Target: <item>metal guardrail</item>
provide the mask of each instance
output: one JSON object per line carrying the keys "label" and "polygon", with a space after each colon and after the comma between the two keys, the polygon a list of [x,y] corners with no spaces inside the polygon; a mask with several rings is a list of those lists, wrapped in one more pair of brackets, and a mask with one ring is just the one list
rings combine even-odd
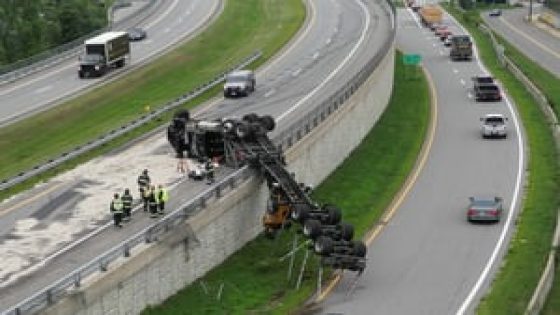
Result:
{"label": "metal guardrail", "polygon": [[[138,23],[149,15],[157,0],[149,0],[136,14],[132,14],[115,24],[111,24],[111,20],[109,20],[109,25],[81,37],[72,41],[41,53],[13,63],[0,67],[0,85],[12,82],[21,78],[38,72],[73,57],[76,57],[81,51],[83,43],[86,39],[95,36],[112,29],[118,29],[124,25],[133,21]],[[109,17],[113,17],[114,11],[122,7],[124,3],[118,2],[110,8],[108,13]]]}
{"label": "metal guardrail", "polygon": [[[149,226],[63,278],[7,310],[2,315],[12,315],[33,314],[55,303],[74,290],[79,289],[84,279],[98,272],[106,272],[110,264],[130,256],[132,250],[139,245],[153,242],[176,226],[184,223],[187,218],[206,208],[208,201],[219,199],[228,191],[232,190],[253,176],[254,172],[251,168],[245,166],[222,180],[185,204]],[[393,28],[389,37],[382,47],[349,81],[313,110],[298,120],[287,130],[279,134],[274,138],[274,142],[285,150],[291,147],[309,133],[322,122],[344,105],[346,100],[350,98],[367,79],[391,49],[396,35],[396,29]],[[388,0],[387,3],[391,10],[386,13],[393,18],[393,25],[396,25],[396,10],[393,4]]]}
{"label": "metal guardrail", "polygon": [[58,166],[67,161],[101,146],[118,137],[153,120],[164,113],[188,102],[223,82],[227,73],[233,70],[243,68],[252,63],[263,54],[259,51],[248,57],[239,64],[225,71],[210,81],[166,104],[162,107],[149,113],[118,128],[112,130],[94,140],[90,141],[83,145],[78,146],[71,150],[62,154],[57,158],[51,159],[44,163],[36,166],[11,178],[0,181],[0,191],[11,187],[26,180]]}
{"label": "metal guardrail", "polygon": [[[524,86],[533,98],[547,118],[552,130],[556,144],[557,150],[560,150],[560,127],[558,122],[558,118],[544,94],[538,88],[521,70],[511,59],[506,56],[504,46],[499,43],[494,34],[486,24],[482,24],[478,27],[490,37],[493,47],[502,65],[514,75]],[[558,247],[560,243],[560,210],[557,215],[557,221],[555,231],[552,239],[550,252],[540,278],[526,309],[525,314],[539,314],[542,310],[553,284],[558,256]]]}

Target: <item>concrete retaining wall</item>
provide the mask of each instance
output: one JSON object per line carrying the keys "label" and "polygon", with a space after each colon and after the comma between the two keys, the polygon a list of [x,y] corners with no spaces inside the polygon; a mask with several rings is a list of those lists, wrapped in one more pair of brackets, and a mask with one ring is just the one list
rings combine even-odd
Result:
{"label": "concrete retaining wall", "polygon": [[[147,245],[132,252],[130,258],[117,263],[102,275],[85,280],[83,286],[44,313],[61,315],[68,314],[88,315],[137,314],[147,306],[160,303],[216,266],[262,231],[261,222],[268,192],[260,177],[253,177],[233,192],[211,204],[203,211],[187,221],[182,228],[178,228],[153,245]],[[297,179],[316,186],[331,173],[351,152],[361,141],[374,125],[388,104],[392,88],[394,68],[394,49],[391,49],[371,76],[337,113],[332,115],[311,133],[295,145],[286,155],[290,170],[296,173]]]}

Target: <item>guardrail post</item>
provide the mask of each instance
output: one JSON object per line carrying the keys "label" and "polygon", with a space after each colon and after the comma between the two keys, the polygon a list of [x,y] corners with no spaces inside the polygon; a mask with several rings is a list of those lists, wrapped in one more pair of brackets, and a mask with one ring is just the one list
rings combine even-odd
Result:
{"label": "guardrail post", "polygon": [[201,197],[200,198],[200,202],[199,204],[202,209],[204,209],[206,206],[206,201],[204,196],[203,196]]}
{"label": "guardrail post", "polygon": [[75,277],[74,281],[74,285],[77,289],[78,288],[81,286],[81,275],[78,273]]}
{"label": "guardrail post", "polygon": [[215,190],[215,194],[217,199],[221,198],[222,196],[222,190],[221,185],[218,185]]}
{"label": "guardrail post", "polygon": [[99,264],[99,268],[101,272],[105,272],[107,271],[107,267],[108,267],[106,262],[100,261]]}
{"label": "guardrail post", "polygon": [[48,305],[52,305],[53,303],[53,298],[52,289],[48,289],[50,290],[47,290],[45,294],[46,294],[46,300]]}
{"label": "guardrail post", "polygon": [[123,248],[123,253],[124,257],[130,257],[130,246],[127,244],[125,244]]}

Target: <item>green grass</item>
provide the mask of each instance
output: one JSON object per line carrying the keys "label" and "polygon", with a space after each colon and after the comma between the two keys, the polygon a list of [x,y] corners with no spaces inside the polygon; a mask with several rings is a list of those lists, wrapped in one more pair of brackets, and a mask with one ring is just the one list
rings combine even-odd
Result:
{"label": "green grass", "polygon": [[522,84],[518,81],[505,69],[500,66],[491,44],[489,37],[476,28],[475,23],[480,22],[480,18],[477,11],[470,11],[464,14],[451,10],[449,11],[466,27],[473,36],[479,50],[480,56],[492,74],[502,82],[508,93],[515,102],[525,130],[530,153],[522,212],[517,220],[517,228],[507,253],[504,263],[492,285],[489,294],[484,297],[477,310],[479,314],[523,314],[539,279],[549,251],[559,201],[558,194],[559,186],[558,157],[554,141],[544,115]]}
{"label": "green grass", "polygon": [[560,274],[558,268],[558,263],[556,267],[556,272],[554,281],[553,286],[550,292],[547,300],[542,311],[542,315],[560,315]]}
{"label": "green grass", "polygon": [[[252,0],[236,1],[228,0],[220,17],[207,29],[194,39],[153,62],[131,73],[124,78],[69,101],[53,109],[10,126],[0,129],[0,178],[7,178],[32,167],[86,142],[143,114],[147,105],[153,109],[207,81],[258,49],[263,50],[263,57],[251,67],[256,67],[268,59],[289,41],[301,26],[305,17],[305,9],[301,0]],[[1,193],[0,198],[4,198],[33,184],[37,179]],[[87,160],[84,158],[44,175],[40,180]],[[190,108],[218,93],[219,89],[218,88],[186,106]],[[169,115],[162,118],[162,122],[151,125],[133,133],[136,135],[144,133],[169,120]],[[122,140],[89,154],[87,158],[98,155],[125,141]]]}
{"label": "green grass", "polygon": [[[355,224],[358,237],[362,236],[378,219],[400,188],[413,167],[423,143],[429,119],[430,107],[430,100],[427,82],[423,77],[416,80],[405,80],[402,64],[396,63],[395,83],[391,102],[379,121],[357,149],[353,151],[349,158],[316,189],[314,198],[322,202],[331,202],[343,209],[343,220]],[[299,308],[315,290],[317,265],[315,257],[308,266],[302,289],[298,291],[294,290],[295,278],[290,281],[286,280],[288,264],[284,262],[279,262],[277,258],[288,252],[294,231],[282,233],[278,239],[272,241],[260,236],[248,244],[202,278],[170,298],[162,305],[146,309],[145,314],[286,314]],[[215,299],[222,283],[224,288],[221,300]],[[299,253],[297,267],[304,253]],[[203,288],[203,284],[210,288],[207,294]],[[395,60],[401,61],[400,53]]]}

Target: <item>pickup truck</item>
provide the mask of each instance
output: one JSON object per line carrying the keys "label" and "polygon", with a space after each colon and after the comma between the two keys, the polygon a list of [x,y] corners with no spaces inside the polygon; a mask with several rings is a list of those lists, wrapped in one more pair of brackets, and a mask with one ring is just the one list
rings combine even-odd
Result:
{"label": "pickup truck", "polygon": [[493,78],[489,76],[476,76],[472,78],[473,82],[473,89],[475,96],[475,101],[500,101],[502,98],[500,90],[497,84],[495,83]]}

